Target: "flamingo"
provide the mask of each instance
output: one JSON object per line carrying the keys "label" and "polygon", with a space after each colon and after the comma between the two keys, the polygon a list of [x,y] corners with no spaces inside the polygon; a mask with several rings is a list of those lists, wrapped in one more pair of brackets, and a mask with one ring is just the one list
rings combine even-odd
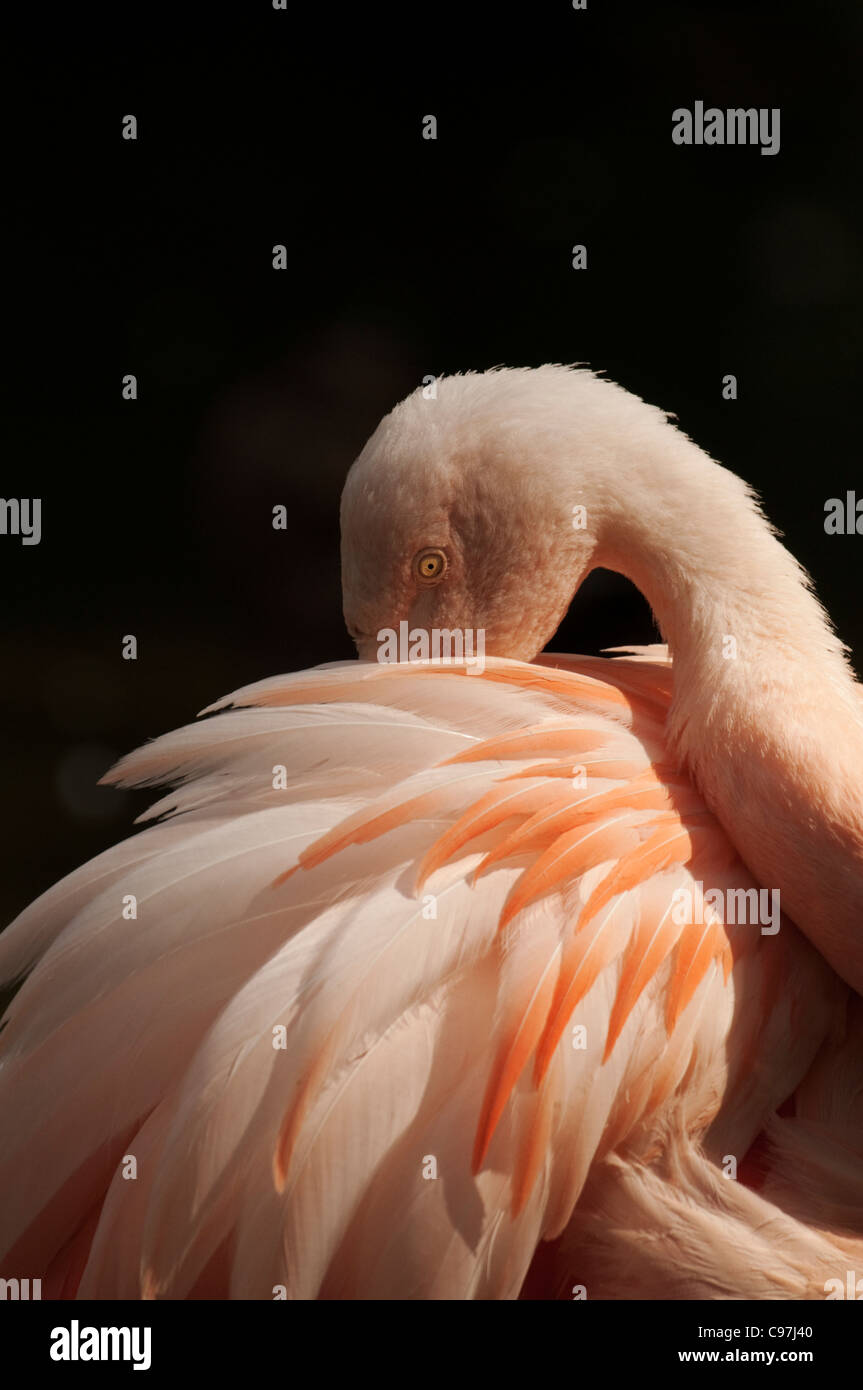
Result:
{"label": "flamingo", "polygon": [[[167,785],[142,830],[52,887],[0,935],[0,976],[20,981],[2,1028],[0,1189],[2,1273],[45,1276],[45,1297],[186,1299],[819,1298],[863,1264],[863,704],[848,659],[799,565],[779,541],[747,485],[700,450],[660,411],[590,370],[553,365],[448,376],[408,397],[381,422],[349,472],[341,505],[344,616],[361,658],[265,680],[218,701],[199,722],[157,739],[123,759],[105,779],[118,787]],[[585,576],[598,565],[628,576],[649,600],[666,644],[597,658],[542,654]],[[482,633],[485,661],[468,658],[377,661],[382,636],[407,622],[409,633]]]}

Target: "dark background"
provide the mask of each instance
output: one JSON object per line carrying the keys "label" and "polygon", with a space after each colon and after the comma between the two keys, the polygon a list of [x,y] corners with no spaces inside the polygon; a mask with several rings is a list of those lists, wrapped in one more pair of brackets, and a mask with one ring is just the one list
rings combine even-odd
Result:
{"label": "dark background", "polygon": [[[126,833],[150,794],[121,795],[92,785],[116,755],[189,719],[213,698],[268,674],[353,655],[339,612],[338,499],[345,471],[379,418],[428,372],[582,360],[671,412],[702,447],[750,481],[806,568],[862,671],[861,538],[824,534],[824,500],[863,485],[859,456],[861,266],[859,236],[861,18],[858,3],[715,6],[541,4],[509,10],[489,4],[382,9],[327,6],[316,23],[263,1],[222,9],[118,5],[103,18],[37,9],[34,32],[16,34],[8,74],[4,180],[13,240],[5,262],[9,396],[1,496],[43,498],[43,542],[34,548],[0,535],[3,863],[0,925],[59,876]],[[585,584],[553,646],[586,652],[653,637],[647,605],[622,579],[597,573]],[[699,98],[711,106],[781,107],[781,151],[672,145],[670,112]],[[440,124],[436,143],[421,139],[421,118],[432,112]],[[588,245],[588,271],[570,269],[571,246]],[[138,375],[139,400],[121,400],[121,377]],[[124,114],[138,116],[138,142],[120,139]],[[273,244],[288,245],[289,270],[271,269]],[[739,400],[722,401],[721,377],[738,376]],[[272,506],[288,506],[289,530],[272,530]],[[126,633],[138,636],[138,661],[120,659]]]}

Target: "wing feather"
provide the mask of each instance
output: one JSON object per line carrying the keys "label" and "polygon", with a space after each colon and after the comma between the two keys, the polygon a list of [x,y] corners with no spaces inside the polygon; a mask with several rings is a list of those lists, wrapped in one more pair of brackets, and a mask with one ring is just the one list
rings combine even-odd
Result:
{"label": "wing feather", "polygon": [[[567,1231],[586,1185],[618,1152],[646,1165],[661,1163],[673,1132],[714,1147],[750,1143],[767,1109],[798,1085],[830,1030],[837,982],[787,921],[776,938],[714,915],[702,922],[678,922],[672,894],[752,884],[729,841],[663,743],[674,672],[663,652],[620,659],[552,657],[531,665],[491,657],[481,676],[461,667],[343,663],[257,683],[212,706],[215,717],[146,746],[110,774],[116,785],[176,783],[149,814],[170,815],[53,888],[0,938],[0,973],[11,979],[37,964],[9,1008],[0,1042],[0,1103],[17,1118],[0,1141],[0,1184],[17,1195],[0,1224],[0,1248],[29,1252],[68,1290],[85,1260],[81,1296],[271,1296],[282,1285],[291,1297],[517,1297],[539,1243]],[[117,1168],[125,1152],[142,1160],[138,1184],[126,1184]],[[124,921],[119,902],[129,892],[138,900],[138,920]],[[771,1065],[746,1065],[767,1040]],[[288,768],[285,789],[272,782],[276,763]],[[780,1046],[794,1018],[793,1044]]]}

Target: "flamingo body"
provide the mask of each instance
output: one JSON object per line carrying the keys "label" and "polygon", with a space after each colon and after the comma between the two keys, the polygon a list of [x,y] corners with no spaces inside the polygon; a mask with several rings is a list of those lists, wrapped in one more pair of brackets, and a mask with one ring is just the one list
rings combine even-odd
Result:
{"label": "flamingo body", "polygon": [[[362,455],[344,495],[369,524],[345,523],[346,614],[362,651],[377,620],[485,618],[492,652],[481,674],[464,664],[344,662],[248,686],[205,713],[214,716],[156,740],[120,762],[109,781],[173,787],[148,813],[154,823],[53,887],[0,936],[0,977],[26,978],[9,1008],[2,1037],[0,1184],[17,1195],[0,1213],[2,1272],[42,1271],[52,1294],[88,1298],[472,1298],[569,1297],[575,1285],[592,1297],[823,1297],[825,1284],[863,1259],[863,1006],[856,992],[860,940],[811,896],[811,866],[780,866],[798,912],[766,923],[738,913],[773,884],[758,868],[775,862],[800,797],[799,769],[776,768],[760,711],[744,721],[725,677],[699,726],[698,671],[712,660],[678,615],[690,603],[690,627],[706,617],[690,597],[676,605],[680,664],[660,648],[613,659],[532,656],[561,600],[553,584],[524,618],[472,580],[463,537],[477,535],[476,488],[453,501],[453,459],[434,427],[448,506],[436,504],[407,549],[442,548],[450,567],[450,603],[388,566],[376,519],[387,511]],[[825,843],[855,892],[859,810],[840,786],[821,821],[810,815],[800,846]],[[711,750],[733,712],[748,755],[755,835],[734,832],[733,777]],[[828,634],[823,665],[851,741],[860,735],[860,696]],[[379,477],[407,432],[399,415],[371,453]],[[811,596],[801,584],[801,629],[814,621]],[[770,797],[778,809],[772,838],[762,820]],[[378,549],[384,580],[374,585],[370,549]],[[658,411],[643,417],[648,448]]]}

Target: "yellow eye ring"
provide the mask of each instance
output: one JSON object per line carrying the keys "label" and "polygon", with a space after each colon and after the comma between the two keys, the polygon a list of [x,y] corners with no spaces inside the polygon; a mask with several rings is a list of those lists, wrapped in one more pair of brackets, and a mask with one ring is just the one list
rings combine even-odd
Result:
{"label": "yellow eye ring", "polygon": [[415,576],[422,584],[436,584],[444,577],[448,563],[446,553],[438,548],[428,548],[419,552],[414,558],[413,567]]}

